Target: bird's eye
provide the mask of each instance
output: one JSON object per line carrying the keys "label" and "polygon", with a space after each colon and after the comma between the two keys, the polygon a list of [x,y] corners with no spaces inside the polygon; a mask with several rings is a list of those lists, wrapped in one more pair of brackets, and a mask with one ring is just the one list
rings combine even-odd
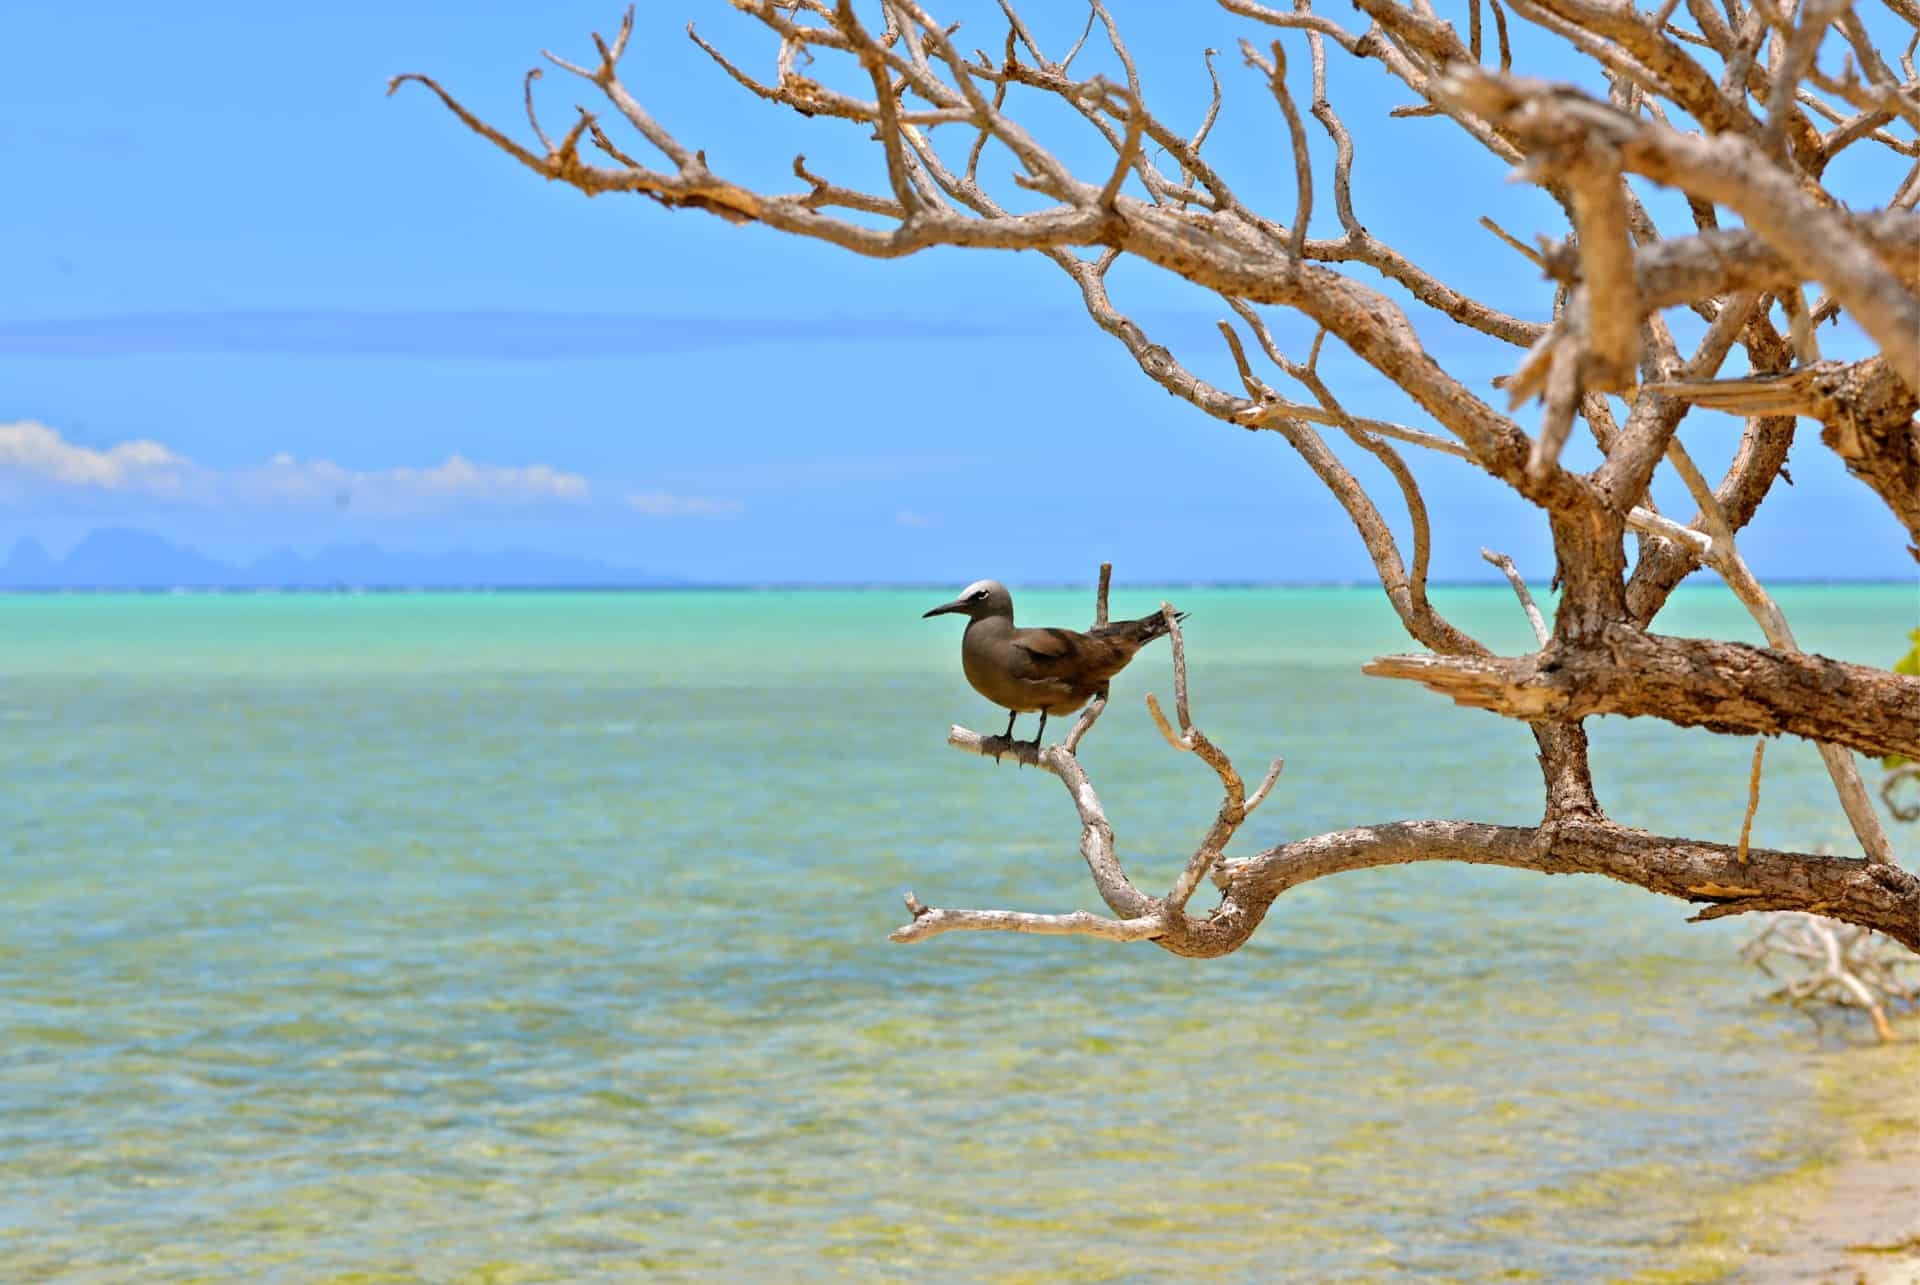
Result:
{"label": "bird's eye", "polygon": [[979,590],[969,596],[971,600],[983,600],[988,596],[987,591],[983,590]]}

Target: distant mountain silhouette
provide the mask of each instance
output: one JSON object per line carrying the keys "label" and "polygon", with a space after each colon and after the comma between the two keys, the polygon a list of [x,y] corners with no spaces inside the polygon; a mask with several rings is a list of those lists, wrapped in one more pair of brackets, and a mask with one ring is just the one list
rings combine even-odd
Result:
{"label": "distant mountain silhouette", "polygon": [[57,560],[36,539],[21,539],[0,565],[0,590],[45,589],[435,588],[488,587],[650,587],[684,583],[673,578],[577,556],[521,548],[487,551],[459,550],[435,554],[390,551],[371,543],[329,545],[310,556],[282,549],[244,566],[219,561],[148,531],[119,527],[95,530]]}

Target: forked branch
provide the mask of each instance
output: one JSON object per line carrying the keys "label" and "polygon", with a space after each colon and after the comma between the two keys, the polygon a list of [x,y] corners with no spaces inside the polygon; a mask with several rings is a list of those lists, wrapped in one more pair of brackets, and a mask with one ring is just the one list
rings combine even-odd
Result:
{"label": "forked branch", "polygon": [[[948,743],[961,750],[997,758],[1001,753],[1027,751],[1021,758],[1057,776],[1066,786],[1081,820],[1081,852],[1098,891],[1117,919],[1080,911],[1052,914],[1004,910],[939,909],[926,906],[910,892],[904,896],[913,919],[889,936],[902,944],[949,931],[1005,931],[1094,936],[1114,940],[1155,940],[1180,954],[1188,944],[1218,937],[1218,913],[1201,920],[1185,914],[1188,901],[1222,856],[1229,841],[1268,796],[1282,771],[1283,761],[1275,758],[1260,786],[1249,796],[1230,759],[1193,724],[1190,711],[1184,638],[1174,607],[1163,601],[1160,608],[1170,636],[1178,734],[1169,726],[1154,694],[1146,695],[1148,709],[1170,745],[1204,760],[1220,779],[1224,798],[1215,819],[1165,896],[1155,898],[1141,891],[1124,869],[1117,855],[1114,832],[1097,793],[1076,756],[1077,746],[1107,702],[1104,692],[1083,711],[1064,743],[1044,748],[1008,744],[1003,737],[987,737],[958,726],[951,729]],[[1103,564],[1095,623],[1104,622],[1109,566]]]}

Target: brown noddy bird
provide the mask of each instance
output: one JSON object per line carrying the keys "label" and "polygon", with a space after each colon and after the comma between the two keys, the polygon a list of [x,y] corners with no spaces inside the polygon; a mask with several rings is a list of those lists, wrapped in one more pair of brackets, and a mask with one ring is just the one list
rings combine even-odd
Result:
{"label": "brown noddy bird", "polygon": [[1041,718],[1033,743],[1038,748],[1048,714],[1062,716],[1076,712],[1123,668],[1141,647],[1169,631],[1162,614],[1098,626],[1086,633],[1063,628],[1015,628],[1012,597],[998,581],[982,580],[968,586],[957,599],[923,613],[923,618],[951,612],[969,617],[961,648],[964,673],[972,687],[994,704],[1010,709],[1009,723],[1003,737],[1010,740],[1019,712],[1039,711]]}

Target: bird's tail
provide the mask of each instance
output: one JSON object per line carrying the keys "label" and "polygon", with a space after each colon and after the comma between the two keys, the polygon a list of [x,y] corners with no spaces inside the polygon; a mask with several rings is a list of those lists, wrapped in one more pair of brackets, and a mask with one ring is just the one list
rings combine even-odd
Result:
{"label": "bird's tail", "polygon": [[[1169,630],[1165,617],[1161,612],[1133,620],[1113,622],[1092,631],[1095,636],[1122,638],[1138,647],[1168,634]],[[1184,621],[1189,613],[1183,611],[1174,613],[1176,620]]]}

